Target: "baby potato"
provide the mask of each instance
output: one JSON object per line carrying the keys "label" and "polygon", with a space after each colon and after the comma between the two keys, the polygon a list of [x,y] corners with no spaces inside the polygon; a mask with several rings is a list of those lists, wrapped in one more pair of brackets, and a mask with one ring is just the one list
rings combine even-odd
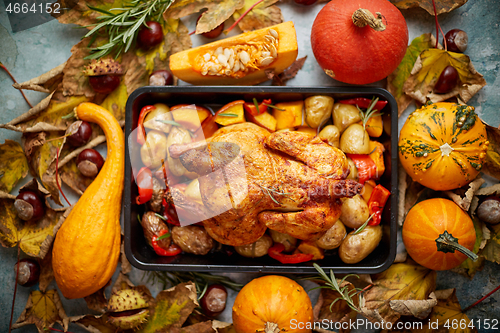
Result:
{"label": "baby potato", "polygon": [[154,169],[161,166],[161,161],[165,159],[167,155],[168,151],[167,138],[163,132],[153,130],[148,132],[146,138],[146,142],[141,146],[140,151],[141,158],[144,165],[150,167],[148,168]]}
{"label": "baby potato", "polygon": [[287,234],[278,232],[278,231],[273,230],[269,229],[271,237],[274,242],[283,244],[285,248],[283,252],[289,252],[295,249],[297,243],[297,239]]}
{"label": "baby potato", "polygon": [[368,134],[364,129],[362,125],[358,124],[351,124],[342,134],[340,140],[340,148],[344,153],[355,154],[368,154],[371,152],[370,147],[370,138]]}
{"label": "baby potato", "polygon": [[361,119],[360,112],[356,106],[348,104],[335,103],[333,107],[332,115],[333,121],[333,125],[337,126],[341,134],[348,127],[352,124],[359,122]]}
{"label": "baby potato", "polygon": [[350,179],[358,181],[358,171],[356,166],[354,162],[351,158],[347,157],[347,159],[350,171],[348,176],[347,179]]}
{"label": "baby potato", "polygon": [[185,195],[189,198],[195,200],[202,203],[202,199],[200,190],[199,185],[199,181],[198,179],[194,179],[189,183],[184,192]]}
{"label": "baby potato", "polygon": [[328,125],[321,130],[318,136],[323,140],[327,140],[328,144],[336,148],[339,148],[340,144],[340,132],[336,125]]}
{"label": "baby potato", "polygon": [[364,230],[357,234],[353,231],[349,233],[340,246],[339,251],[339,256],[344,263],[350,264],[354,264],[359,262],[368,256],[378,245],[382,238],[382,229],[380,225],[375,226],[366,226]]}
{"label": "baby potato", "polygon": [[329,229],[316,241],[316,245],[323,249],[329,250],[334,249],[340,246],[342,242],[346,235],[346,228],[340,220],[337,220],[333,226]]}
{"label": "baby potato", "polygon": [[331,116],[334,103],[334,99],[330,96],[316,95],[317,96],[312,96],[305,99],[305,106],[306,122],[309,126],[313,128],[317,128],[325,121]]}
{"label": "baby potato", "polygon": [[270,235],[265,234],[254,243],[244,245],[240,246],[234,246],[235,250],[242,256],[252,258],[261,257],[267,254],[269,248],[273,245],[273,241]]}
{"label": "baby potato", "polygon": [[[191,137],[189,133],[186,129],[179,127],[174,126],[171,130],[169,135],[167,139],[167,150],[171,145],[175,144],[190,143],[191,141]],[[168,166],[171,172],[176,176],[181,176],[188,172],[184,167],[179,159],[174,159],[170,157],[170,154],[168,154],[167,163],[168,161]]]}
{"label": "baby potato", "polygon": [[157,103],[153,105],[155,109],[149,112],[146,116],[144,120],[144,127],[160,131],[167,133],[170,132],[172,125],[161,122],[161,120],[172,120],[172,115],[168,106],[162,103]]}
{"label": "baby potato", "polygon": [[367,204],[364,200],[360,195],[356,195],[351,198],[343,198],[342,200],[340,221],[346,226],[353,229],[359,228],[360,226],[364,224],[369,217],[369,209]]}

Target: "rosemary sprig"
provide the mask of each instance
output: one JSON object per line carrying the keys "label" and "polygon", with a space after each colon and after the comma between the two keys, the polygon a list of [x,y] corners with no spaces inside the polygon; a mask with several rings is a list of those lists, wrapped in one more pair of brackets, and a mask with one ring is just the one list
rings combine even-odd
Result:
{"label": "rosemary sprig", "polygon": [[160,122],[166,124],[172,125],[174,126],[181,127],[182,125],[175,121],[171,120],[158,119],[155,121]]}
{"label": "rosemary sprig", "polygon": [[375,214],[376,213],[372,213],[364,223],[357,229],[356,230],[353,234],[355,235],[359,233],[364,230],[366,226],[367,226],[369,222],[373,217]]}
{"label": "rosemary sprig", "polygon": [[240,116],[234,113],[219,113],[218,116],[227,117],[238,117]]}
{"label": "rosemary sprig", "polygon": [[330,312],[335,303],[340,300],[344,300],[350,308],[357,312],[362,312],[355,304],[352,298],[355,295],[359,293],[359,300],[358,304],[362,303],[361,302],[361,289],[355,288],[350,289],[348,284],[341,287],[346,279],[352,276],[359,278],[359,276],[352,274],[348,274],[341,279],[338,283],[332,270],[330,270],[330,276],[328,276],[322,268],[318,264],[314,263],[313,265],[320,275],[319,277],[310,277],[304,279],[311,280],[321,280],[325,282],[325,285],[313,288],[310,290],[321,289],[330,289],[340,294],[330,305]]}
{"label": "rosemary sprig", "polygon": [[276,107],[277,106],[270,104],[264,103],[262,104],[273,109],[280,111],[285,111],[287,110],[282,108]]}
{"label": "rosemary sprig", "polygon": [[235,282],[231,279],[227,277],[219,275],[212,275],[211,273],[189,272],[172,272],[150,271],[145,273],[147,276],[147,281],[154,284],[159,283],[163,284],[163,290],[168,286],[174,286],[180,283],[191,281],[195,283],[198,299],[201,299],[205,293],[209,285],[215,283],[221,284],[230,289],[237,291],[241,289],[243,285]]}
{"label": "rosemary sprig", "polygon": [[[266,187],[260,184],[257,184],[261,189],[263,193],[268,195],[276,204],[281,205],[281,204],[273,195],[273,194],[285,197],[293,201],[295,201],[291,198],[287,196],[292,194],[293,193],[289,193],[275,190],[276,189]],[[265,177],[263,180],[264,183],[265,179]]]}
{"label": "rosemary sprig", "polygon": [[377,96],[374,100],[373,98],[372,101],[366,111],[364,112],[356,105],[359,111],[362,122],[363,129],[366,130],[366,125],[369,119],[375,116],[379,116],[384,114],[382,113],[378,113],[378,109],[374,109],[375,106],[379,99]]}
{"label": "rosemary sprig", "polygon": [[108,42],[98,47],[90,48],[91,54],[84,59],[94,59],[103,57],[112,53],[117,57],[123,52],[127,52],[136,38],[139,30],[149,20],[163,21],[162,14],[172,4],[174,0],[151,0],[147,1],[141,0],[132,0],[123,8],[113,8],[109,10],[105,10],[91,6],[87,6],[92,10],[104,14],[96,19],[100,22],[93,25],[93,29],[86,34],[83,38],[94,36],[102,29],[104,29],[108,38]]}

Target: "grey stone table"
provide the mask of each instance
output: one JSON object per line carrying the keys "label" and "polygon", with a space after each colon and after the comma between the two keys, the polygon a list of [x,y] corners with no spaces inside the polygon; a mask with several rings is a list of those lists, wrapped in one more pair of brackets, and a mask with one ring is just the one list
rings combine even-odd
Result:
{"label": "grey stone table", "polygon": [[[487,85],[468,103],[475,106],[482,119],[494,126],[499,126],[500,90],[499,68],[500,62],[500,21],[498,0],[470,1],[451,13],[439,15],[439,20],[445,32],[453,28],[460,28],[468,32],[469,38],[469,47],[466,52],[471,58],[476,70],[484,75]],[[20,83],[37,76],[66,61],[70,54],[71,46],[78,42],[84,31],[73,26],[60,24],[56,20],[24,31],[13,33],[7,17],[4,4],[0,0],[0,61],[10,69]],[[299,57],[308,56],[306,63],[295,79],[290,80],[288,84],[292,86],[334,86],[339,84],[325,75],[315,61],[310,48],[309,34],[315,15],[321,9],[321,5],[306,7],[296,5],[290,1],[280,5],[285,19],[294,21],[297,28],[299,48]],[[451,272],[438,272],[438,289],[457,288],[457,294],[463,309],[500,284],[500,266],[488,262],[482,271],[478,272],[472,280]],[[0,248],[0,332],[7,332],[12,302],[14,283],[13,267],[16,260],[17,251],[13,248]],[[11,87],[11,81],[4,72],[0,70],[0,123],[5,123],[28,110],[28,106],[17,91]],[[435,34],[434,18],[421,9],[404,10],[403,13],[409,26],[410,40],[424,33],[431,32]],[[500,291],[468,312],[469,318],[476,320],[500,318]],[[77,315],[87,313],[86,303],[81,299],[69,301],[62,298],[63,304],[68,315]],[[31,289],[22,287],[18,289],[14,312],[15,321],[24,308]],[[20,140],[20,133],[0,129],[0,142],[3,143],[5,139]],[[245,283],[258,275],[254,274],[234,274],[230,276]],[[144,283],[142,271],[134,270],[131,274],[132,281],[138,284]],[[34,92],[25,92],[34,105],[46,95]],[[231,322],[231,302],[220,319]],[[194,28],[194,16],[184,19],[191,32]],[[416,107],[412,105],[399,120],[400,128],[406,117]],[[34,325],[22,327],[18,332],[37,332]],[[70,332],[84,332],[79,327],[71,326]],[[202,41],[193,35],[193,42],[196,46]],[[374,86],[384,86],[384,82],[377,82]],[[230,300],[234,300],[234,293],[230,293]],[[313,300],[318,296],[312,293]],[[12,192],[17,193],[18,187]]]}

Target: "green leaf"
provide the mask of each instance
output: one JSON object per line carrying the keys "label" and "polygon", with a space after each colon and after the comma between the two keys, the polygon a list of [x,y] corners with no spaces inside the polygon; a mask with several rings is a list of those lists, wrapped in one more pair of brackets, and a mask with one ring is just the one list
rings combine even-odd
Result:
{"label": "green leaf", "polygon": [[5,143],[0,145],[0,190],[5,192],[10,193],[13,187],[22,179],[27,176],[28,170],[28,163],[23,150],[18,142],[10,140],[5,140]]}
{"label": "green leaf", "polygon": [[408,106],[412,100],[412,98],[406,95],[403,90],[404,84],[410,75],[416,61],[421,52],[431,47],[435,44],[435,39],[429,32],[414,39],[408,47],[404,56],[401,62],[397,68],[388,78],[388,89],[395,98],[398,104],[398,114],[401,115]]}

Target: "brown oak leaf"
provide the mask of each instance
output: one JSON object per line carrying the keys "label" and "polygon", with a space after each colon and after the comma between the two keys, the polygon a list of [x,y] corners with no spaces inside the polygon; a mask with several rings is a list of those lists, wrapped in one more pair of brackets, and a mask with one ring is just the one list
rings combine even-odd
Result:
{"label": "brown oak leaf", "polygon": [[32,90],[46,93],[50,93],[54,91],[62,80],[63,76],[63,70],[66,65],[66,62],[60,65],[37,77],[21,83],[16,83],[12,86],[17,89],[21,89]]}
{"label": "brown oak leaf", "polygon": [[[395,6],[401,9],[407,9],[417,7],[421,7],[429,13],[434,16],[433,1],[431,0],[390,0]],[[438,15],[444,13],[452,12],[451,11],[460,7],[468,1],[466,0],[435,0],[436,7],[436,11]]]}
{"label": "brown oak leaf", "polygon": [[490,176],[500,180],[500,128],[498,128],[485,124],[489,143],[488,148],[486,154],[486,159],[484,163],[481,171],[486,174]]}

